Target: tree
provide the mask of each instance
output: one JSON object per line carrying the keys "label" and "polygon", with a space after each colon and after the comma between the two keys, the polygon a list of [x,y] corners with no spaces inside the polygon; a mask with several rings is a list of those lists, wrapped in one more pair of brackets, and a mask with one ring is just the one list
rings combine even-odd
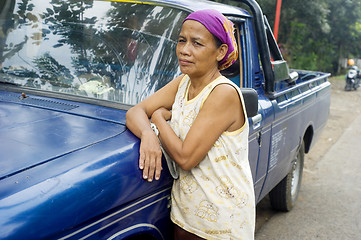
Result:
{"label": "tree", "polygon": [[[292,68],[313,70],[330,71],[332,67],[330,60],[329,62],[330,56],[334,55],[334,49],[332,45],[325,37],[330,33],[330,27],[328,20],[329,9],[326,0],[289,0],[282,2],[282,7],[278,41],[282,48],[287,50],[285,56],[284,56]],[[267,17],[269,16],[269,19],[271,26],[273,25],[276,6],[276,0],[260,0],[258,1]]]}
{"label": "tree", "polygon": [[[361,0],[288,0],[282,2],[282,7],[278,38],[278,43],[282,45],[282,49],[286,49],[285,54],[286,59],[292,68],[297,68],[335,73],[339,73],[340,69],[338,63],[340,58],[361,58]],[[277,0],[257,0],[272,27],[274,24],[276,6]],[[218,0],[216,1],[241,6],[239,1],[226,1]]]}
{"label": "tree", "polygon": [[332,27],[329,36],[328,36],[331,41],[337,50],[336,53],[337,58],[334,58],[333,61],[334,70],[338,73],[340,69],[338,63],[338,59],[343,58],[361,58],[361,0],[333,0],[329,2],[329,8],[331,13],[329,16],[329,22]]}

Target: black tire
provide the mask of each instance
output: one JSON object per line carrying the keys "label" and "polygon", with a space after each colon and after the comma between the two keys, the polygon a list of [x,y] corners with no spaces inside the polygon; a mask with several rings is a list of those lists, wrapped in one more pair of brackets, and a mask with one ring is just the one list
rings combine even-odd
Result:
{"label": "black tire", "polygon": [[284,179],[275,187],[271,191],[269,194],[271,205],[275,210],[287,212],[291,210],[294,206],[297,199],[301,184],[302,178],[303,169],[304,161],[304,155],[305,149],[303,141],[295,158],[292,162],[292,166],[290,171]]}

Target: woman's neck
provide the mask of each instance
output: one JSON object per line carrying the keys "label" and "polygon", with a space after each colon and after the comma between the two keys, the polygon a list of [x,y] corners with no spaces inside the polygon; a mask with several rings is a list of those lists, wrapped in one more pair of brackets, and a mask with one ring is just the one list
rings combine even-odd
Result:
{"label": "woman's neck", "polygon": [[207,74],[200,76],[188,76],[190,77],[190,81],[191,83],[188,92],[188,100],[190,100],[197,96],[207,85],[220,76],[222,75],[220,73],[217,68],[217,71],[208,72]]}

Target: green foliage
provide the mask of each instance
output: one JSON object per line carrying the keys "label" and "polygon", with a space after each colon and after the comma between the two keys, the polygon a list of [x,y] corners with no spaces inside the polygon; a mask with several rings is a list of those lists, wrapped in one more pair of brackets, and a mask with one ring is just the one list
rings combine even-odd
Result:
{"label": "green foliage", "polygon": [[[279,45],[285,50],[285,57],[290,64],[290,68],[298,68],[336,73],[340,71],[338,64],[340,58],[361,58],[361,0],[283,0],[280,21],[278,40]],[[257,0],[272,27],[274,24],[277,0]],[[220,0],[216,1],[239,6],[243,6],[237,1],[225,1]]]}

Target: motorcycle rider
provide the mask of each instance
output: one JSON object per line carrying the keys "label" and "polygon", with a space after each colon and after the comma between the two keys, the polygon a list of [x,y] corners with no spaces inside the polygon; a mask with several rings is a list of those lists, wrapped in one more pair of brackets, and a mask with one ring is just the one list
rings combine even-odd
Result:
{"label": "motorcycle rider", "polygon": [[352,59],[348,59],[347,63],[350,68],[347,73],[346,76],[346,82],[345,91],[349,91],[353,89],[358,90],[356,89],[360,86],[361,72],[355,64],[355,61]]}

